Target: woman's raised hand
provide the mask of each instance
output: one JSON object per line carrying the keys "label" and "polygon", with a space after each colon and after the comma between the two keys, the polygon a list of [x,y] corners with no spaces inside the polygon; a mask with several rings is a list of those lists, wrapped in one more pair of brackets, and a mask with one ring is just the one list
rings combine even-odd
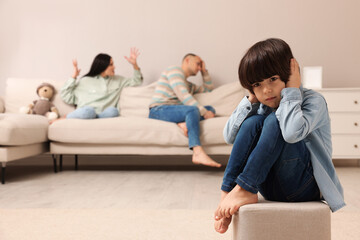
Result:
{"label": "woman's raised hand", "polygon": [[76,59],[73,59],[72,64],[73,62],[74,72],[72,76],[72,78],[76,79],[80,73],[81,69],[78,69],[78,64]]}
{"label": "woman's raised hand", "polygon": [[134,47],[130,49],[130,55],[129,57],[125,56],[124,56],[127,61],[131,64],[133,65],[134,69],[138,70],[140,69],[137,64],[137,58],[140,54],[138,49]]}

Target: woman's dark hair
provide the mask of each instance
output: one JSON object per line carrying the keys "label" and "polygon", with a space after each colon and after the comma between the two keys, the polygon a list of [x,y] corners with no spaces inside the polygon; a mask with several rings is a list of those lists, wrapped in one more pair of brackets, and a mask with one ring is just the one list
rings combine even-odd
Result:
{"label": "woman's dark hair", "polygon": [[283,40],[274,38],[271,38],[266,40],[258,42],[251,47],[246,53],[242,59],[240,63],[238,73],[240,82],[243,87],[247,89],[254,94],[252,85],[257,82],[260,82],[275,75],[279,75],[281,80],[287,84],[290,74],[290,62],[293,57],[292,51],[287,43]]}
{"label": "woman's dark hair", "polygon": [[90,76],[88,77],[93,77],[98,75],[105,71],[106,69],[110,64],[111,56],[107,55],[109,54],[100,53],[94,59],[89,72],[85,75],[82,77]]}

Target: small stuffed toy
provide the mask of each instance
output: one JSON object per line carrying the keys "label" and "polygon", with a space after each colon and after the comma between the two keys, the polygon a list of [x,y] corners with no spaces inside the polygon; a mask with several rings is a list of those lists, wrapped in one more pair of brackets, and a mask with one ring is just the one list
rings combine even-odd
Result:
{"label": "small stuffed toy", "polygon": [[21,107],[20,110],[21,113],[30,114],[35,114],[42,115],[46,116],[49,120],[50,121],[57,119],[59,115],[57,108],[53,105],[51,101],[53,97],[55,94],[55,89],[52,84],[46,83],[42,83],[37,89],[37,94],[40,98],[37,100],[33,101],[33,103],[26,107]]}

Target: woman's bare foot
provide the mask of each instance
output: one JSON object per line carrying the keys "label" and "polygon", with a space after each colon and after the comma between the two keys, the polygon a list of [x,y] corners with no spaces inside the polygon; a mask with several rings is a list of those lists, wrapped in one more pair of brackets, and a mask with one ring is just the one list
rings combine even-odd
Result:
{"label": "woman's bare foot", "polygon": [[227,195],[221,203],[215,213],[215,218],[216,220],[220,220],[223,218],[229,218],[237,212],[241,206],[248,204],[256,203],[258,202],[258,198],[257,194],[252,193],[242,188],[238,185],[236,185],[234,189],[227,194]]}
{"label": "woman's bare foot", "polygon": [[194,148],[193,146],[193,151],[192,162],[195,164],[200,164],[212,167],[221,167],[221,164],[216,162],[207,155],[201,146],[195,146]]}
{"label": "woman's bare foot", "polygon": [[185,136],[188,137],[188,130],[186,124],[186,122],[180,122],[182,123],[177,123],[177,124],[183,131]]}

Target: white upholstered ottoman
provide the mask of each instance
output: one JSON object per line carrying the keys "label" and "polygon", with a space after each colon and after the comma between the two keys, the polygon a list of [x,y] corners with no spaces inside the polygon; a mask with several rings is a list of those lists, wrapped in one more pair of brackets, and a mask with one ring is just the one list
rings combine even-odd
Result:
{"label": "white upholstered ottoman", "polygon": [[239,211],[233,216],[233,240],[260,240],[264,239],[269,240],[331,240],[331,219],[329,206],[322,202],[306,202],[294,203],[274,202],[262,200],[256,204],[251,204],[240,207]]}

